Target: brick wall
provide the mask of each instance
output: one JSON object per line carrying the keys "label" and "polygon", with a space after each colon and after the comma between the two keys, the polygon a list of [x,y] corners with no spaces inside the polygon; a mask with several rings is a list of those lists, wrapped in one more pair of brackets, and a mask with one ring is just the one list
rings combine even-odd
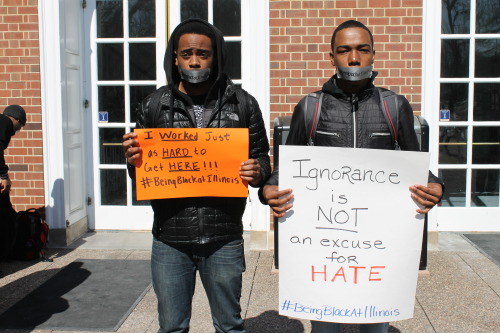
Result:
{"label": "brick wall", "polygon": [[12,187],[11,198],[16,210],[24,210],[28,208],[44,206],[43,158],[40,78],[38,28],[38,9],[37,0],[0,0],[0,108],[1,113],[7,105],[16,104],[23,106],[27,113],[27,124],[21,131],[13,137],[6,152],[6,161],[10,168],[10,177],[12,181]]}
{"label": "brick wall", "polygon": [[421,110],[422,24],[423,0],[329,0],[325,1],[299,0],[270,0],[270,33],[271,125],[276,117],[291,114],[296,103],[307,93],[320,89],[323,83],[335,73],[329,58],[331,36],[336,26],[349,19],[356,19],[366,24],[373,33],[376,53],[374,67],[379,74],[375,82],[377,86],[383,86],[406,96],[417,113]]}

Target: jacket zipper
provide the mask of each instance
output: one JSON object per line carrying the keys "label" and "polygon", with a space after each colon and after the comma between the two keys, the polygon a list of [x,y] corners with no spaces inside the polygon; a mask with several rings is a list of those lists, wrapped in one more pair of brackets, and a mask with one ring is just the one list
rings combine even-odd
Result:
{"label": "jacket zipper", "polygon": [[351,103],[353,122],[353,148],[356,148],[357,146],[357,133],[356,114],[356,107],[358,102],[358,98],[356,94],[352,92],[351,97]]}

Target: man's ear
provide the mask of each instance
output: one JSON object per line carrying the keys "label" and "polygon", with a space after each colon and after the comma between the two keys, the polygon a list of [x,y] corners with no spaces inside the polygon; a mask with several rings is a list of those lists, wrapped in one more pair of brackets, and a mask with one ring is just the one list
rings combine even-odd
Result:
{"label": "man's ear", "polygon": [[371,64],[373,65],[375,57],[375,55],[376,51],[374,49],[373,51],[372,61]]}
{"label": "man's ear", "polygon": [[177,53],[175,50],[174,53],[175,65],[178,66],[177,59]]}
{"label": "man's ear", "polygon": [[332,64],[332,66],[336,67],[335,66],[335,61],[333,52],[330,52],[330,60]]}

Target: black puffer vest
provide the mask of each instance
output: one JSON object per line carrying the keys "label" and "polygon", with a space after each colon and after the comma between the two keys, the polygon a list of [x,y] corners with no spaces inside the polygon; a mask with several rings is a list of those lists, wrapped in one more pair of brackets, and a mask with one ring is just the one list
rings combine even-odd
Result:
{"label": "black puffer vest", "polygon": [[[242,219],[246,203],[246,198],[194,197],[194,198],[163,199],[151,201],[154,214],[153,235],[162,242],[169,243],[200,244],[241,238],[243,230]],[[240,111],[234,88],[229,79],[222,99],[221,108],[215,103],[213,112],[206,128],[238,128],[249,127],[250,158],[258,159],[261,167],[264,182],[270,174],[269,147],[265,127],[257,101],[251,95],[245,94],[248,98],[249,114]],[[169,127],[170,121],[169,116],[173,114],[173,128],[196,128],[194,121],[182,99],[168,86],[161,98],[161,110],[151,124],[148,116],[151,95],[143,101],[138,109],[137,116],[137,127],[142,128],[146,127],[161,128]],[[173,112],[169,112],[169,105],[173,105]],[[244,115],[246,119],[239,118]]]}

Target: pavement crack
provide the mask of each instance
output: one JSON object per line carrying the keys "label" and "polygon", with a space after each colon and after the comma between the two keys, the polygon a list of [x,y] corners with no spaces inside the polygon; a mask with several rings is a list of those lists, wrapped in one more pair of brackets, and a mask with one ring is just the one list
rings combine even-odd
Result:
{"label": "pavement crack", "polygon": [[253,272],[252,280],[251,284],[248,298],[245,311],[243,318],[244,320],[247,318],[248,308],[249,310],[250,301],[252,296],[254,285],[255,283],[257,270],[259,266],[259,262],[261,257],[261,253],[259,250],[258,255],[258,257],[257,258],[255,268]]}
{"label": "pavement crack", "polygon": [[479,277],[490,290],[492,290],[493,293],[497,295],[497,297],[500,297],[500,296],[492,286],[472,267],[462,255],[463,254],[459,253],[457,254],[464,263]]}
{"label": "pavement crack", "polygon": [[423,306],[420,302],[418,298],[419,297],[415,297],[416,301],[417,302],[424,313],[424,314],[432,328],[433,332],[437,332],[431,321],[431,320],[428,315]]}

